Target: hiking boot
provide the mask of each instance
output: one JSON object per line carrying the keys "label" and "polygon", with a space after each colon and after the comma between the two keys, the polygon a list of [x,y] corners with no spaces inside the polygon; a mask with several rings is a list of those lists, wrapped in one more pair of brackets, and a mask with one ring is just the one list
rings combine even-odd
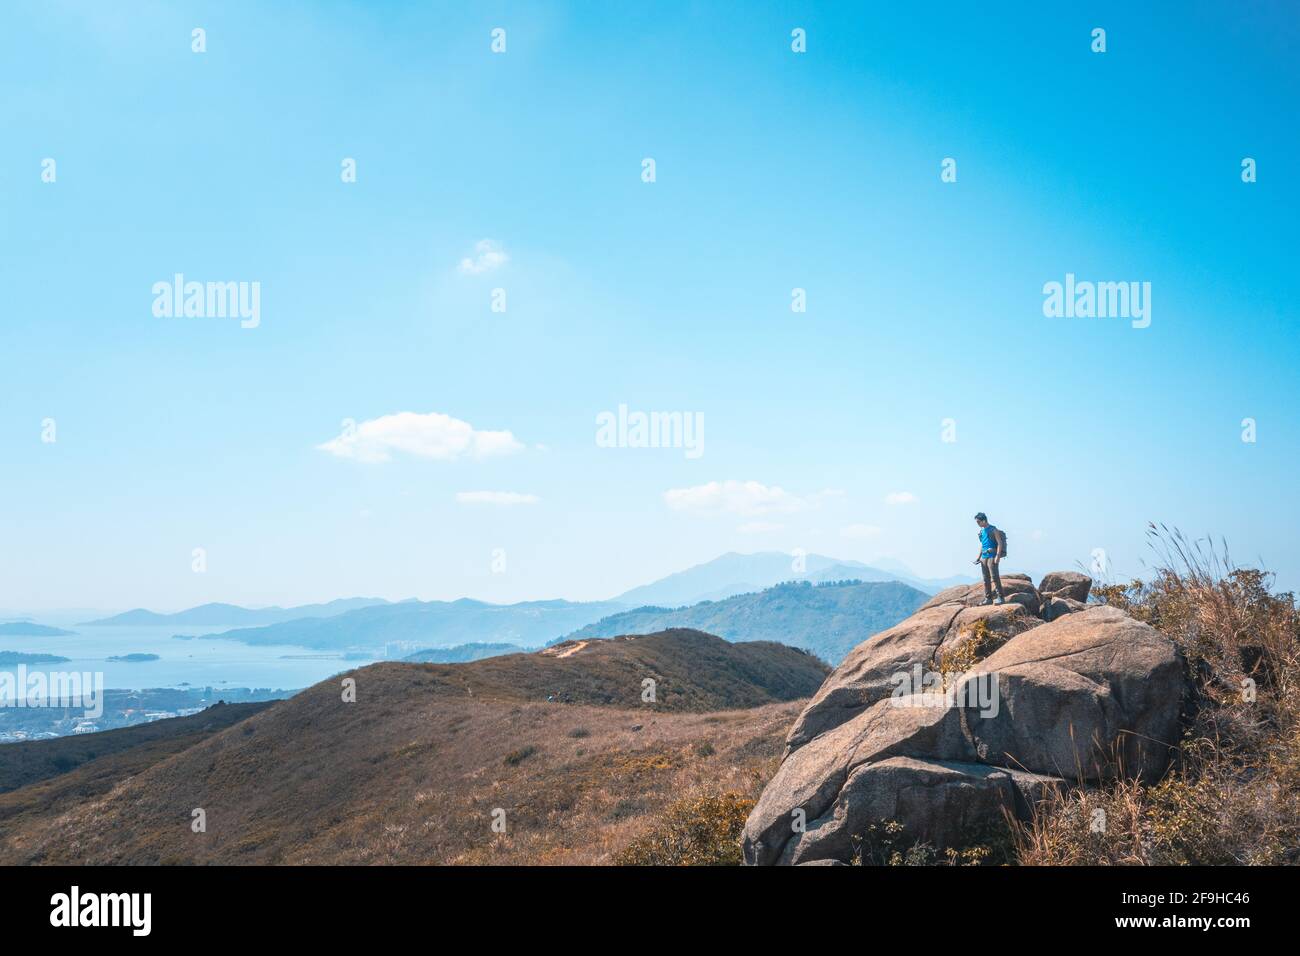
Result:
{"label": "hiking boot", "polygon": [[1000,596],[995,599],[992,603],[996,605],[1002,605],[1006,603],[1005,598]]}
{"label": "hiking boot", "polygon": [[986,596],[979,606],[985,606],[990,605],[994,603],[992,597]]}

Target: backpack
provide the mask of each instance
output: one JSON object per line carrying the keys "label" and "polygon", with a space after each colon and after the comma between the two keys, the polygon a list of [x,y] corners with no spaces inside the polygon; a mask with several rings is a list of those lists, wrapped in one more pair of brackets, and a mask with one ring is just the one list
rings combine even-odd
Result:
{"label": "backpack", "polygon": [[1002,556],[1005,557],[1009,552],[1008,534],[1002,529],[996,529],[1001,533],[1002,541]]}

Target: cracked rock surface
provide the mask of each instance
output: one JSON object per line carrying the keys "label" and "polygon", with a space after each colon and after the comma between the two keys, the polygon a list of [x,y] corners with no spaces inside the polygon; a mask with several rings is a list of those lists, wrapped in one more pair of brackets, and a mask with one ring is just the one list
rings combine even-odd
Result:
{"label": "cracked rock surface", "polygon": [[[984,605],[982,584],[945,589],[906,620],[858,645],[824,683],[790,730],[784,760],[748,818],[743,837],[745,860],[751,864],[802,864],[851,860],[854,838],[874,822],[897,820],[910,837],[940,846],[956,845],[983,826],[1000,820],[1004,808],[1023,817],[1051,788],[1101,780],[1117,772],[1153,780],[1164,770],[1178,737],[1184,667],[1173,643],[1152,628],[1111,607],[1084,604],[1090,580],[1072,572],[1054,572],[1036,588],[1026,575],[1004,575],[1005,605]],[[981,648],[997,647],[963,674],[948,674],[943,687],[923,681],[968,640],[982,640]]]}

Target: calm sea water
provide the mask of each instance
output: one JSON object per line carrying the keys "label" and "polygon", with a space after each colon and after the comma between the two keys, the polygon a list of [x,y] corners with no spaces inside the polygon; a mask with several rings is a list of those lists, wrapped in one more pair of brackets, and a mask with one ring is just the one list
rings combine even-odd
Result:
{"label": "calm sea water", "polygon": [[[175,625],[159,627],[93,627],[58,621],[43,615],[38,622],[77,631],[77,635],[48,637],[0,636],[0,651],[53,654],[71,659],[66,663],[28,666],[28,671],[78,671],[103,672],[105,688],[141,688],[195,686],[301,689],[340,672],[373,662],[369,660],[343,660],[341,656],[293,645],[254,647],[226,640],[178,640],[172,636],[178,633],[197,634],[216,633],[226,629],[213,627],[179,628]],[[106,658],[134,653],[157,654],[160,660],[145,662],[109,662]]]}

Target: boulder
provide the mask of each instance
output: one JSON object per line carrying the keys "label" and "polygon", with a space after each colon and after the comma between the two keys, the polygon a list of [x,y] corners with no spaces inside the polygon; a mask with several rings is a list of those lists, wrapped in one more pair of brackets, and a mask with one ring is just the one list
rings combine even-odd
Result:
{"label": "boulder", "polygon": [[984,649],[983,657],[1010,638],[1040,623],[1021,603],[1007,603],[1006,604],[963,608],[951,622],[933,660],[937,664],[943,656],[956,654],[962,645],[974,638],[977,631],[978,623],[982,622],[991,646]]}
{"label": "boulder", "polygon": [[[906,620],[857,646],[825,681],[794,724],[787,737],[787,755],[826,730],[843,723],[880,700],[890,697],[908,680],[919,685],[919,677],[934,668],[943,653],[955,651],[957,644],[970,636],[977,621],[983,621],[998,643],[1039,623],[1023,605],[1011,604],[968,607],[958,601],[919,610]],[[907,693],[919,691],[920,686],[911,686]]]}
{"label": "boulder", "polygon": [[[1038,613],[1040,602],[1039,594],[1028,575],[1017,573],[1001,573],[1001,579],[1005,600],[1010,603],[1018,603],[1024,605],[1032,615]],[[922,606],[920,610],[954,604],[958,604],[968,607],[980,606],[986,597],[982,581],[972,584],[955,586],[941,591]]]}
{"label": "boulder", "polygon": [[898,674],[910,675],[918,665],[924,670],[931,668],[937,650],[947,636],[954,621],[963,610],[962,605],[954,604],[921,609],[899,624],[880,633],[857,646],[824,682],[792,727],[787,738],[787,754],[821,734],[848,721],[875,703],[889,697],[899,685]]}
{"label": "boulder", "polygon": [[1080,602],[1087,602],[1093,580],[1089,576],[1078,572],[1059,571],[1049,573],[1043,577],[1037,589],[1045,600],[1048,596],[1071,599]]}
{"label": "boulder", "polygon": [[1018,771],[975,763],[895,757],[858,766],[848,777],[835,801],[821,818],[809,822],[802,833],[794,832],[781,853],[780,863],[801,864],[829,858],[843,861],[852,857],[854,837],[865,833],[871,824],[887,821],[906,821],[903,831],[908,841],[923,841],[937,847],[966,845],[987,838],[989,825],[1001,823],[1004,813],[1017,814],[1051,784],[1050,779]]}
{"label": "boulder", "polygon": [[882,700],[787,756],[759,799],[747,820],[742,843],[747,861],[762,864],[778,862],[799,821],[810,824],[821,819],[833,806],[853,771],[862,765],[898,754],[930,754],[939,759],[975,762],[975,752],[961,729],[961,711],[936,695],[912,695],[904,705],[896,698]]}
{"label": "boulder", "polygon": [[[975,666],[962,682],[996,678],[997,707],[964,704],[967,734],[982,762],[1015,766],[1072,780],[1097,781],[1119,772],[1151,781],[1163,772],[1178,741],[1184,666],[1174,644],[1153,628],[1112,607],[1100,606],[1068,615],[1018,636]],[[958,701],[974,700],[958,686]]]}
{"label": "boulder", "polygon": [[1088,606],[1082,602],[1068,597],[1044,596],[1044,601],[1040,611],[1040,616],[1046,621],[1050,622],[1069,613],[1086,610]]}
{"label": "boulder", "polygon": [[[850,859],[854,840],[871,823],[894,819],[915,839],[948,846],[996,821],[1008,807],[1023,816],[1051,789],[1078,781],[1095,782],[1119,772],[1151,779],[1163,772],[1178,737],[1184,666],[1173,644],[1152,628],[1109,606],[1085,608],[1072,598],[1053,599],[1069,610],[1045,624],[1024,605],[976,606],[983,597],[981,585],[973,602],[969,588],[950,589],[898,625],[859,645],[826,681],[790,730],[785,758],[748,818],[742,842],[747,863],[765,864]],[[999,647],[951,684],[951,695],[927,691],[926,682],[940,656],[969,639],[980,621]],[[1016,578],[1017,593],[1039,597],[1027,578]]]}

